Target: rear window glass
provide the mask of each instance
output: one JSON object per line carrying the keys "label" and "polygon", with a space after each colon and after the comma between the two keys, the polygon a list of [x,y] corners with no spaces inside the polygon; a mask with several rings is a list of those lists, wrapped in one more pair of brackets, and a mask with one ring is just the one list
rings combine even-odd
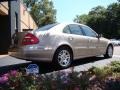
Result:
{"label": "rear window glass", "polygon": [[46,31],[59,24],[57,23],[53,24],[49,24],[41,27],[35,30],[38,31]]}

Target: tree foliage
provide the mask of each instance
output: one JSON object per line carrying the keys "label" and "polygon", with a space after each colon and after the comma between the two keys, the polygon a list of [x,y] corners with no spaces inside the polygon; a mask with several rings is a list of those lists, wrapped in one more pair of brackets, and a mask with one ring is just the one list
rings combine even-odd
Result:
{"label": "tree foliage", "polygon": [[86,24],[91,27],[98,33],[102,33],[105,37],[110,38],[120,38],[120,3],[118,2],[119,3],[114,3],[110,4],[107,8],[101,7],[103,6],[98,6],[91,9],[87,15],[77,15],[75,19],[74,20],[75,22],[80,23]]}
{"label": "tree foliage", "polygon": [[39,1],[37,0],[23,0],[23,3],[27,6],[25,7],[32,8],[30,7],[34,6],[35,3]]}
{"label": "tree foliage", "polygon": [[53,2],[48,0],[24,0],[24,2],[27,7],[30,11],[30,13],[34,20],[38,26],[42,26],[48,24],[56,22],[56,10],[54,9]]}
{"label": "tree foliage", "polygon": [[78,14],[74,20],[74,22],[80,23],[87,24],[88,19],[89,19],[88,15],[84,14],[80,16]]}

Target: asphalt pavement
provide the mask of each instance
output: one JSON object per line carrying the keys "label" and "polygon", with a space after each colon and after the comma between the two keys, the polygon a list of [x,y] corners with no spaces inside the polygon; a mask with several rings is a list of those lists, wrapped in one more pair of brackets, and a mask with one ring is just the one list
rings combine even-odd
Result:
{"label": "asphalt pavement", "polygon": [[[51,63],[35,62],[28,61],[20,59],[15,58],[8,55],[0,55],[0,73],[4,73],[12,69],[17,69],[26,68],[29,64],[33,63],[31,64],[37,64],[39,66],[39,70],[40,74],[45,73],[47,73],[60,70],[62,69],[58,68],[54,68]],[[78,71],[82,71],[87,70],[92,67],[94,66],[98,67],[102,67],[107,65],[112,61],[120,61],[120,46],[118,46],[114,48],[114,53],[113,58],[106,59],[102,56],[95,57],[82,59],[76,60],[74,61],[70,68],[66,69],[63,69],[67,71],[71,70],[72,67],[72,70]]]}

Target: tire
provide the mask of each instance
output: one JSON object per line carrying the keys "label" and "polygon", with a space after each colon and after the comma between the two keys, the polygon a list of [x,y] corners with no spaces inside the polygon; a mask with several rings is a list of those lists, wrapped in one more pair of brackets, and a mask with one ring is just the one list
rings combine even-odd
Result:
{"label": "tire", "polygon": [[110,45],[107,47],[106,54],[103,56],[106,58],[112,58],[113,54],[113,47],[114,46]]}
{"label": "tire", "polygon": [[60,47],[62,48],[58,48],[55,53],[54,58],[53,62],[54,61],[53,63],[55,64],[55,67],[57,64],[57,67],[62,68],[68,68],[71,64],[73,59],[73,55],[71,51],[68,47]]}

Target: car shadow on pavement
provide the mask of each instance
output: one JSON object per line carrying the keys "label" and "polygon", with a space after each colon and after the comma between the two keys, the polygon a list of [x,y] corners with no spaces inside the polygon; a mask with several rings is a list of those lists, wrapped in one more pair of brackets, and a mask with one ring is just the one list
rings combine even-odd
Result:
{"label": "car shadow on pavement", "polygon": [[105,59],[104,57],[100,56],[98,57],[93,57],[87,58],[76,60],[73,62],[72,67],[82,65],[82,64],[93,63],[97,61]]}
{"label": "car shadow on pavement", "polygon": [[[57,67],[56,69],[56,66],[53,66],[52,63],[36,62],[32,62],[31,64],[37,64],[39,67],[39,72],[40,74],[49,73],[55,71],[64,70],[62,69]],[[71,66],[71,67],[75,67],[81,65],[89,63],[93,63],[97,61],[105,59],[104,57],[91,57],[89,58],[81,59],[73,61],[72,65]]]}
{"label": "car shadow on pavement", "polygon": [[[52,63],[40,62],[36,61],[32,61],[32,62],[21,64],[12,65],[3,67],[0,68],[0,75],[6,73],[11,70],[21,70],[19,71],[23,70],[22,71],[26,69],[24,68],[26,68],[31,64],[37,64],[39,67],[39,74],[49,73],[52,72],[61,70],[65,70],[64,69],[58,68],[59,67],[53,65]],[[99,56],[101,57],[92,57],[83,59],[75,60],[73,62],[70,68],[72,67],[76,67],[84,64],[93,63],[100,60],[104,60],[106,58]]]}

